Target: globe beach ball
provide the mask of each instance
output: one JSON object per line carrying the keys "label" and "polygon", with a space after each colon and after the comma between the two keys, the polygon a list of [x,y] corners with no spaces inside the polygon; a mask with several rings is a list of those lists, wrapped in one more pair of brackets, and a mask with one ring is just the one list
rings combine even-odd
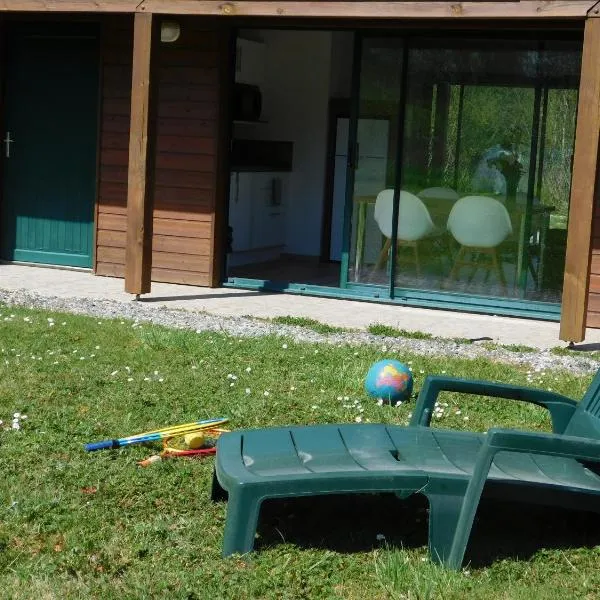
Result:
{"label": "globe beach ball", "polygon": [[399,361],[391,359],[385,359],[375,363],[370,367],[365,380],[365,389],[368,395],[376,399],[380,399],[387,403],[394,404],[408,399],[411,395],[413,387],[413,378],[410,369],[404,364]]}

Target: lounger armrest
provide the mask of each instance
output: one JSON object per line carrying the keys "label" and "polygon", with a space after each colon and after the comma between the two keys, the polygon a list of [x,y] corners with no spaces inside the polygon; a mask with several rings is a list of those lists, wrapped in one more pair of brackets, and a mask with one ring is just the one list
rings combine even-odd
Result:
{"label": "lounger armrest", "polygon": [[466,490],[451,549],[448,564],[458,568],[462,562],[477,508],[495,455],[500,452],[517,452],[567,458],[592,462],[600,462],[600,440],[555,434],[527,432],[514,430],[493,428],[489,430],[481,447],[478,452],[473,472]]}
{"label": "lounger armrest", "polygon": [[489,396],[532,403],[545,408],[550,412],[554,433],[563,433],[577,406],[577,402],[563,395],[548,391],[508,384],[485,381],[470,380],[441,376],[430,376],[426,379],[419,395],[411,421],[411,425],[429,426],[432,417],[434,406],[441,391],[448,391],[485,396]]}
{"label": "lounger armrest", "polygon": [[547,433],[521,431],[509,429],[493,428],[488,431],[482,450],[486,448],[488,452],[495,454],[501,451],[520,452],[532,454],[541,454],[600,463],[600,440],[596,439]]}

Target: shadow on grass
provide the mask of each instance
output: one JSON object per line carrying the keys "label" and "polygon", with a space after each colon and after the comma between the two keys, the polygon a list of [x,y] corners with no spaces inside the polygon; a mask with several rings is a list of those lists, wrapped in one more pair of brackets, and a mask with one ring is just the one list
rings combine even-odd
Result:
{"label": "shadow on grass", "polygon": [[[426,546],[428,537],[428,503],[424,496],[413,496],[403,501],[390,494],[371,495],[321,496],[283,500],[270,500],[265,502],[261,511],[256,548],[260,549],[285,542],[304,548],[326,549],[346,553],[366,552],[383,546],[413,548]],[[600,523],[597,515],[589,512],[488,499],[481,502],[464,562],[474,568],[489,566],[492,562],[506,558],[526,560],[542,549],[559,549],[592,547],[600,544]],[[385,535],[385,542],[376,540],[379,533]]]}
{"label": "shadow on grass", "polygon": [[579,352],[593,352],[600,351],[600,343],[586,343],[582,344],[574,344],[568,347],[568,350]]}
{"label": "shadow on grass", "polygon": [[201,294],[179,295],[141,297],[136,301],[143,303],[150,303],[176,301],[195,300],[214,300],[234,298],[253,297],[268,295],[272,295],[275,293],[273,292],[258,290],[254,291],[225,293],[211,293]]}

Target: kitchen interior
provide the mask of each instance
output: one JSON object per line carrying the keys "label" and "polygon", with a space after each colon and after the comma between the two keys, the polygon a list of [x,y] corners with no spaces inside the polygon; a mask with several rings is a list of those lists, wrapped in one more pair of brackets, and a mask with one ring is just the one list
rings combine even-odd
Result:
{"label": "kitchen interior", "polygon": [[[347,164],[348,114],[330,124],[331,99],[343,99],[349,105],[352,75],[353,33],[344,31],[304,31],[247,29],[239,31],[237,40],[230,170],[229,219],[229,240],[227,258],[227,278],[232,284],[244,278],[284,283],[289,282],[339,287]],[[327,149],[333,143],[335,150]]]}

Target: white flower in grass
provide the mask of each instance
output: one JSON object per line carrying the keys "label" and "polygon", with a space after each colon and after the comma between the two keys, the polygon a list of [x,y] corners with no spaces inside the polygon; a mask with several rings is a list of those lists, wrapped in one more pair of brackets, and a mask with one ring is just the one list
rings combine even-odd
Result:
{"label": "white flower in grass", "polygon": [[17,422],[13,422],[12,425],[12,429],[15,430],[19,430],[20,428],[20,424]]}
{"label": "white flower in grass", "polygon": [[148,377],[144,377],[144,381],[150,381],[150,378]]}
{"label": "white flower in grass", "polygon": [[127,380],[128,382],[132,382],[133,380],[132,376],[131,378],[130,376]]}
{"label": "white flower in grass", "polygon": [[464,421],[468,421],[469,419],[468,415],[467,417],[466,415],[463,419]]}
{"label": "white flower in grass", "polygon": [[248,373],[250,373],[252,369],[250,368],[252,367],[248,367],[244,370]]}
{"label": "white flower in grass", "polygon": [[62,326],[66,326],[67,323],[66,322],[62,322],[61,324]]}
{"label": "white flower in grass", "polygon": [[400,407],[401,406],[403,402],[400,400],[398,400],[395,405],[396,407]]}
{"label": "white flower in grass", "polygon": [[53,322],[49,322],[49,327],[51,327],[55,326],[55,323]]}
{"label": "white flower in grass", "polygon": [[263,395],[266,397],[268,397],[270,394],[270,392],[268,391],[264,391]]}
{"label": "white flower in grass", "polygon": [[296,387],[295,386],[291,386],[290,389],[290,391],[295,391],[296,389]]}
{"label": "white flower in grass", "polygon": [[2,422],[4,421],[0,420],[0,426],[4,423]]}
{"label": "white flower in grass", "polygon": [[[118,370],[114,370],[111,374],[111,376],[113,376],[117,375],[119,371]],[[55,364],[57,364],[56,362]]]}
{"label": "white flower in grass", "polygon": [[97,344],[95,347],[96,350],[99,350],[100,348],[99,344],[98,346]]}
{"label": "white flower in grass", "polygon": [[129,366],[125,366],[124,368],[129,374],[131,371],[131,370]]}
{"label": "white flower in grass", "polygon": [[251,392],[250,388],[246,388],[245,391],[245,392],[248,396]]}
{"label": "white flower in grass", "polygon": [[198,368],[197,367],[196,365],[192,365],[191,368],[192,369],[194,370]]}
{"label": "white flower in grass", "polygon": [[164,378],[159,378],[158,381],[162,383],[163,381],[164,383]]}
{"label": "white flower in grass", "polygon": [[234,387],[235,385],[234,381],[233,383],[232,381],[230,384],[230,387]]}
{"label": "white flower in grass", "polygon": [[311,406],[312,410],[316,410],[318,407],[317,405],[313,405]]}
{"label": "white flower in grass", "polygon": [[455,412],[456,415],[461,415],[462,413],[462,411],[458,409]]}
{"label": "white flower in grass", "polygon": [[282,343],[282,348],[285,349],[289,348],[288,347],[288,344],[284,343],[283,345]]}
{"label": "white flower in grass", "polygon": [[357,423],[361,423],[362,421],[362,416],[358,416],[355,418],[355,422]]}

